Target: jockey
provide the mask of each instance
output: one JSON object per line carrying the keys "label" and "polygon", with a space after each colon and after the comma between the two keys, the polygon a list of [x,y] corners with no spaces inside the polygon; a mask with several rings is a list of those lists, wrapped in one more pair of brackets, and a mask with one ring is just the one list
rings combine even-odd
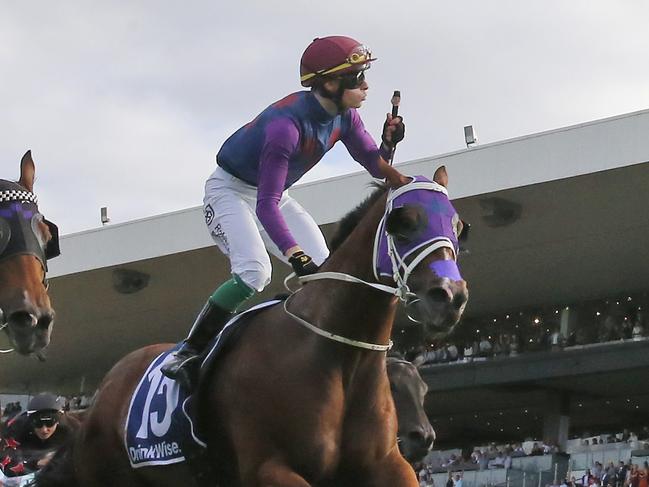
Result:
{"label": "jockey", "polygon": [[315,39],[303,53],[300,66],[301,84],[311,90],[293,93],[273,104],[227,139],[216,156],[217,167],[205,184],[204,213],[207,226],[218,247],[230,260],[232,277],[217,288],[207,301],[181,347],[162,369],[163,374],[178,381],[186,387],[191,387],[192,367],[186,367],[200,356],[211,339],[224,325],[244,302],[265,288],[271,281],[271,262],[266,249],[285,263],[290,264],[297,275],[302,276],[316,272],[329,253],[325,240],[315,221],[286,191],[322,158],[340,139],[352,156],[375,178],[386,179],[388,184],[397,187],[410,180],[389,164],[395,145],[404,138],[405,128],[402,119],[388,114],[383,129],[380,149],[367,132],[357,111],[367,96],[368,85],[364,73],[375,59],[364,45],[349,37],[333,36]]}
{"label": "jockey", "polygon": [[14,447],[20,454],[20,462],[11,469],[15,476],[41,469],[50,459],[56,450],[63,444],[70,434],[70,429],[59,423],[63,412],[60,400],[52,394],[44,393],[34,396],[30,401],[26,412],[14,418],[7,423],[6,431],[3,436],[13,442]]}

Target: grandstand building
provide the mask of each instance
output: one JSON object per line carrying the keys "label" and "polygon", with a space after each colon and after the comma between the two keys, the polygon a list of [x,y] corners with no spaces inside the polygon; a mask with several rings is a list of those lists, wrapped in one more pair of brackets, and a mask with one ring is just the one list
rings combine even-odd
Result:
{"label": "grandstand building", "polygon": [[[636,310],[632,319],[641,319],[649,281],[649,109],[400,164],[402,173],[430,175],[442,164],[449,172],[449,192],[462,218],[472,224],[470,239],[459,261],[470,290],[470,301],[458,335],[465,344],[470,336],[495,336],[499,324],[515,316],[544,328],[546,323],[536,313],[555,314],[551,329],[563,339],[560,346],[535,350],[522,344],[520,353],[472,360],[443,361],[420,368],[429,388],[426,407],[441,445],[457,446],[463,441],[510,441],[529,437],[553,441],[565,447],[570,436],[586,432],[617,431],[628,425],[642,425],[649,414],[649,321],[636,339],[581,342],[568,340],[575,330],[593,328],[598,315],[584,313],[578,303],[622,302]],[[62,236],[62,256],[51,263],[51,294],[57,317],[46,364],[14,354],[2,357],[1,393],[26,394],[47,389],[76,394],[81,387],[91,394],[109,368],[127,352],[150,343],[181,340],[207,296],[229,273],[227,262],[211,242],[199,207]],[[312,213],[328,238],[335,230],[336,222],[370,193],[368,174],[361,172],[294,187],[291,194]],[[282,281],[289,269],[274,261],[273,285],[264,292],[264,298],[283,291]],[[396,331],[409,347],[417,331],[401,322]]]}

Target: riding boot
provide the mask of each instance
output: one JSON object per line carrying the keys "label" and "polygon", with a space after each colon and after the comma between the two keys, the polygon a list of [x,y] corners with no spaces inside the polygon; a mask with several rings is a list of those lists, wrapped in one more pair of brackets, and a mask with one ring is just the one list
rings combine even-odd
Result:
{"label": "riding boot", "polygon": [[191,391],[196,376],[199,360],[209,342],[223,327],[231,317],[232,313],[213,303],[209,299],[199,314],[187,338],[169,361],[162,366],[161,371],[165,376],[175,380],[183,387]]}

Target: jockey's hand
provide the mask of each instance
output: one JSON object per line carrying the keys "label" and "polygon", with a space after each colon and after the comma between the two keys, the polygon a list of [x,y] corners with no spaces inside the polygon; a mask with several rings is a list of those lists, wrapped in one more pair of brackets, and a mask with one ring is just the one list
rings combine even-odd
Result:
{"label": "jockey's hand", "polygon": [[292,254],[293,255],[289,258],[289,262],[292,266],[296,275],[299,276],[304,276],[316,273],[318,270],[318,266],[313,262],[312,258],[300,250]]}
{"label": "jockey's hand", "polygon": [[404,139],[405,133],[405,125],[403,122],[403,118],[399,116],[393,118],[391,114],[388,113],[383,127],[382,140],[383,143],[387,148],[392,149],[400,142]]}
{"label": "jockey's hand", "polygon": [[395,189],[411,182],[412,178],[404,175],[394,167],[392,166],[382,158],[380,158],[379,163],[379,168],[385,179],[388,187]]}

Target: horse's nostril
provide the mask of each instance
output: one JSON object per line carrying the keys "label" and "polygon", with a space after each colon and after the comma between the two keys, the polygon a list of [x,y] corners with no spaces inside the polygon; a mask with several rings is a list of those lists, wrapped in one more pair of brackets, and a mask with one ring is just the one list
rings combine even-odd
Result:
{"label": "horse's nostril", "polygon": [[457,294],[456,294],[453,299],[453,305],[456,309],[460,309],[466,304],[468,300],[468,296],[465,293],[461,292]]}
{"label": "horse's nostril", "polygon": [[37,323],[37,318],[33,315],[25,311],[18,311],[10,314],[7,320],[8,323],[15,327],[22,327],[26,328],[35,326]]}
{"label": "horse's nostril", "polygon": [[37,327],[44,329],[47,329],[52,323],[54,319],[54,315],[50,312],[51,313],[46,313],[38,319]]}
{"label": "horse's nostril", "polygon": [[424,439],[424,447],[427,449],[431,447],[435,439],[435,436],[431,434],[428,434]]}
{"label": "horse's nostril", "polygon": [[419,431],[413,431],[408,433],[408,438],[413,444],[420,445],[425,445],[426,443],[426,439],[424,435]]}
{"label": "horse's nostril", "polygon": [[444,304],[450,302],[452,297],[449,290],[445,288],[441,287],[430,289],[427,293],[430,300],[437,303],[442,303]]}

